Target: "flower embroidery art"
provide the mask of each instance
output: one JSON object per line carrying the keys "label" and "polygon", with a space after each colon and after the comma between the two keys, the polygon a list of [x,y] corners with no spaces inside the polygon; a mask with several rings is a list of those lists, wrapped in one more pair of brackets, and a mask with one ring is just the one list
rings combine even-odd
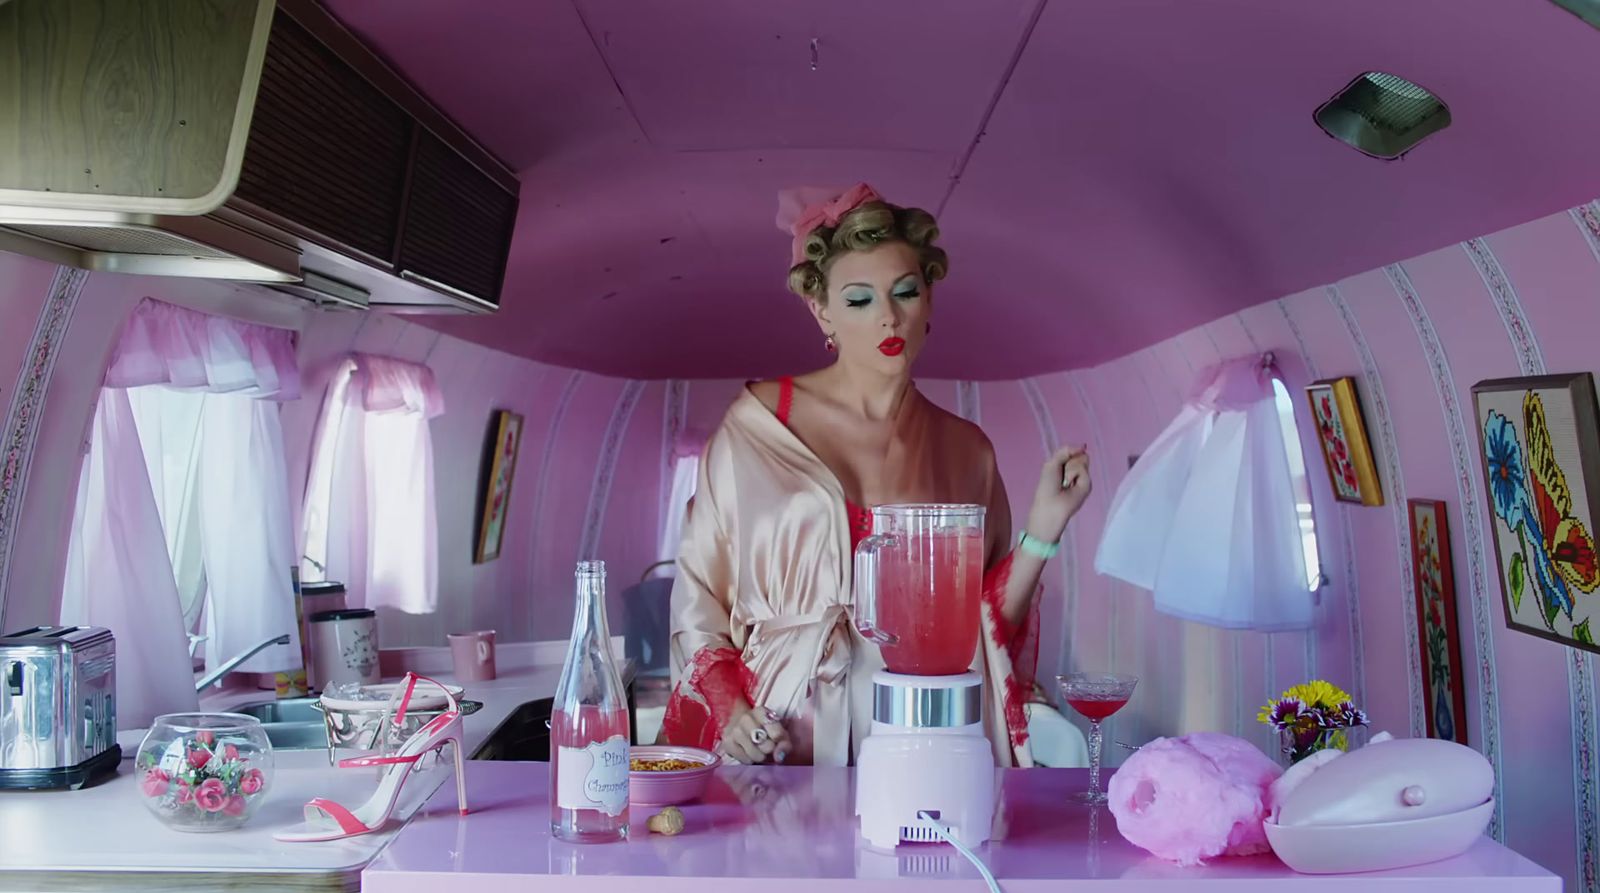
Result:
{"label": "flower embroidery art", "polygon": [[1313,402],[1320,439],[1332,471],[1331,477],[1340,497],[1352,500],[1359,500],[1361,496],[1359,482],[1351,457],[1346,434],[1330,389],[1317,393]]}
{"label": "flower embroidery art", "polygon": [[[1520,612],[1523,599],[1530,589],[1538,602],[1540,618],[1547,630],[1555,631],[1558,617],[1574,623],[1575,595],[1591,593],[1600,587],[1600,563],[1592,535],[1574,512],[1573,498],[1563,468],[1556,456],[1541,396],[1529,390],[1523,398],[1523,435],[1527,444],[1525,453],[1515,423],[1504,414],[1490,409],[1484,424],[1484,447],[1488,481],[1495,515],[1516,538],[1516,547],[1503,570],[1513,613]],[[1571,637],[1581,642],[1593,642],[1587,620],[1572,626]]]}

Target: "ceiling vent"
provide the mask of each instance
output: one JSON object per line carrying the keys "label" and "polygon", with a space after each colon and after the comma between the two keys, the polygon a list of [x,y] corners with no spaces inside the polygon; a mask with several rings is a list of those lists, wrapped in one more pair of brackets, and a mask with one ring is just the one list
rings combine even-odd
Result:
{"label": "ceiling vent", "polygon": [[1600,0],[1552,0],[1555,4],[1577,16],[1592,26],[1600,27]]}
{"label": "ceiling vent", "polygon": [[1445,128],[1451,123],[1450,111],[1438,98],[1425,89],[1401,77],[1383,72],[1367,72],[1354,80],[1341,92],[1317,109],[1314,117],[1318,125],[1330,135],[1368,155],[1384,159],[1398,159],[1428,136]]}

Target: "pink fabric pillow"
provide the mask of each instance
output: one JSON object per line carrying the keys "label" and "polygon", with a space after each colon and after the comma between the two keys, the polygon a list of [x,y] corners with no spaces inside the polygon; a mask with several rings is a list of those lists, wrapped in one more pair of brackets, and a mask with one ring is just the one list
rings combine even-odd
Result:
{"label": "pink fabric pillow", "polygon": [[1117,821],[1118,830],[1128,841],[1158,857],[1187,867],[1220,855],[1245,855],[1269,851],[1263,827],[1268,789],[1283,770],[1256,747],[1239,738],[1218,733],[1202,732],[1175,738],[1159,738],[1143,746],[1118,769],[1108,784],[1109,809]]}

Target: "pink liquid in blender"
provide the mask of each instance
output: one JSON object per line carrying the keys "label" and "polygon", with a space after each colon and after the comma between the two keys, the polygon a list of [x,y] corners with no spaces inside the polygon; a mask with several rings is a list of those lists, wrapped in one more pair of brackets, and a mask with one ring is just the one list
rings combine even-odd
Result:
{"label": "pink liquid in blender", "polygon": [[[629,823],[626,793],[629,727],[626,708],[605,712],[599,706],[583,705],[573,714],[561,711],[553,712],[550,719],[551,803],[552,832],[558,838],[572,842],[597,842],[617,839]],[[595,789],[595,785],[614,785],[620,781],[624,785],[622,811],[614,816],[599,808],[571,808],[570,803],[582,802],[588,797],[605,795]],[[596,761],[615,761],[620,754],[622,766],[597,765]],[[593,749],[590,745],[601,745],[603,749]]]}
{"label": "pink liquid in blender", "polygon": [[898,638],[898,643],[881,647],[887,671],[910,675],[956,675],[970,670],[978,644],[984,541],[979,530],[949,530],[902,536],[900,546],[883,549],[880,559],[879,629]]}

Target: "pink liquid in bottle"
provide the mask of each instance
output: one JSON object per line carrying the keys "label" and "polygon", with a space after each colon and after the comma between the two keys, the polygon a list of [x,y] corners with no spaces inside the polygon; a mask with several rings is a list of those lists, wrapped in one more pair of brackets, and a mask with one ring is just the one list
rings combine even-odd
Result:
{"label": "pink liquid in bottle", "polygon": [[624,690],[612,654],[604,607],[604,564],[598,561],[581,561],[576,572],[577,599],[572,638],[554,698],[550,724],[550,777],[551,831],[554,838],[577,843],[595,843],[627,840],[629,830],[630,729]]}
{"label": "pink liquid in bottle", "polygon": [[879,629],[898,638],[897,644],[882,646],[882,655],[889,672],[913,675],[956,675],[971,669],[978,643],[984,543],[980,530],[935,530],[901,538],[899,546],[884,549],[881,554]]}
{"label": "pink liquid in bottle", "polygon": [[599,707],[584,704],[575,715],[559,711],[552,713],[550,722],[551,796],[552,833],[559,838],[575,842],[595,842],[616,840],[628,825],[629,729],[626,709],[606,711]]}

